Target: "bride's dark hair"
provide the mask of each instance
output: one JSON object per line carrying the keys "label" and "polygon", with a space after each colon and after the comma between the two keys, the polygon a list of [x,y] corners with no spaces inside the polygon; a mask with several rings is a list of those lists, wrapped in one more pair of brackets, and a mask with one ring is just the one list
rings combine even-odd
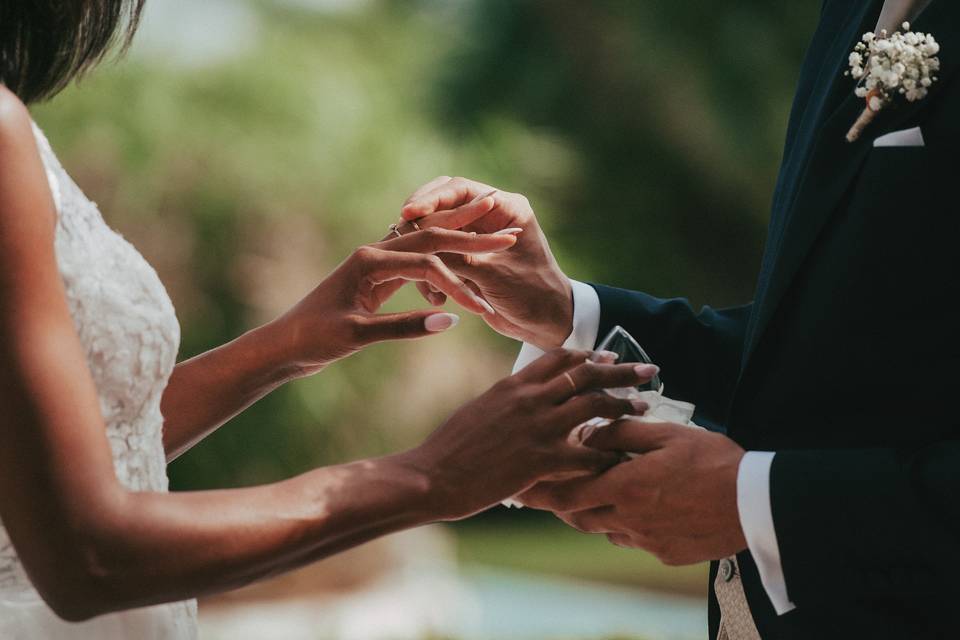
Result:
{"label": "bride's dark hair", "polygon": [[114,43],[124,48],[128,45],[138,24],[144,0],[0,0],[0,81],[27,103],[50,97],[60,91],[73,79],[103,59]]}

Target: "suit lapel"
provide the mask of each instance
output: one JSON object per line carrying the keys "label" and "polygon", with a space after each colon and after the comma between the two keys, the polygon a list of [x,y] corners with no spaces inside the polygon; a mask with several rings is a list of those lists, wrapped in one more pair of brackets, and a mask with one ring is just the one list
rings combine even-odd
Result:
{"label": "suit lapel", "polygon": [[[795,200],[787,213],[785,225],[779,236],[780,245],[775,254],[770,272],[763,277],[757,292],[754,323],[744,355],[744,366],[755,350],[778,306],[823,228],[854,181],[872,147],[873,140],[879,132],[897,129],[899,125],[915,117],[934,100],[951,73],[960,65],[960,29],[951,20],[956,0],[934,0],[913,26],[914,30],[933,33],[942,46],[940,80],[925,99],[914,103],[901,101],[881,112],[862,137],[854,143],[845,142],[845,133],[864,108],[864,102],[853,94],[853,81],[842,75],[843,65],[835,75],[831,92],[847,95],[833,113],[827,117],[817,134]],[[868,20],[879,6],[875,1],[868,4],[861,20]],[[861,33],[851,37],[850,51]],[[949,27],[939,34],[937,26]]]}

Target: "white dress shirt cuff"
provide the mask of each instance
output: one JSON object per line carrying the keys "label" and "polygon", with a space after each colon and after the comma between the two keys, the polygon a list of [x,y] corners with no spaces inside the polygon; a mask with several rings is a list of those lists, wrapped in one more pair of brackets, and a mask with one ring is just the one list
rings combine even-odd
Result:
{"label": "white dress shirt cuff", "polygon": [[[587,284],[571,280],[573,304],[573,310],[572,331],[562,346],[568,349],[590,350],[595,346],[598,335],[601,310],[599,298],[594,288]],[[543,355],[544,351],[528,343],[524,343],[519,354],[513,369],[514,374]]]}
{"label": "white dress shirt cuff", "polygon": [[778,615],[783,615],[796,607],[788,598],[773,519],[770,495],[770,472],[775,452],[749,451],[743,457],[739,465],[737,483],[737,500],[740,521],[748,546],[759,572],[763,586]]}

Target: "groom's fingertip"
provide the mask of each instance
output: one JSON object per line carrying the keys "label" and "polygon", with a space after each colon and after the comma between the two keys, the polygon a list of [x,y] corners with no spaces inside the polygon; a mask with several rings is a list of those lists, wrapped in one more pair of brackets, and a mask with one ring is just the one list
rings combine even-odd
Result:
{"label": "groom's fingertip", "polygon": [[651,408],[648,402],[637,400],[630,401],[633,408],[637,415],[642,415]]}
{"label": "groom's fingertip", "polygon": [[496,201],[492,196],[486,195],[475,199],[461,205],[456,208],[484,208],[489,209],[496,205]]}
{"label": "groom's fingertip", "polygon": [[517,236],[507,235],[496,236],[492,235],[485,235],[480,237],[484,243],[489,243],[490,248],[489,251],[495,253],[505,251],[515,246],[518,242]]}
{"label": "groom's fingertip", "polygon": [[423,205],[419,203],[411,203],[404,206],[401,212],[401,217],[407,221],[415,220],[423,216]]}

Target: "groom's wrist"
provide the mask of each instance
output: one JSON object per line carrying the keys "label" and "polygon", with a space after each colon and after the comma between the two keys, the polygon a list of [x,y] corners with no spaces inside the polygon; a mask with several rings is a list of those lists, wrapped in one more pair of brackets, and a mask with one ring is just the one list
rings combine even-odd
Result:
{"label": "groom's wrist", "polygon": [[573,290],[570,280],[564,276],[562,283],[558,285],[553,304],[547,306],[543,311],[543,316],[546,320],[540,325],[535,335],[526,341],[545,351],[563,346],[574,329],[574,301]]}

